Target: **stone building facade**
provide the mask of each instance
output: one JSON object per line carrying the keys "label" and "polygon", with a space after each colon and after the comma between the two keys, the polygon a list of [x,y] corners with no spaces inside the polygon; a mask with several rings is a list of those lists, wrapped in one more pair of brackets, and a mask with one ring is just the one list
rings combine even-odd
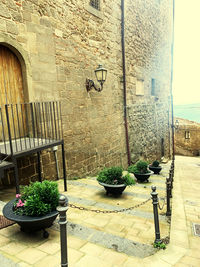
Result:
{"label": "stone building facade", "polygon": [[[163,156],[169,158],[171,154],[171,103],[170,99],[171,79],[171,56],[173,17],[173,0],[129,0],[125,1],[125,25],[124,29],[125,39],[126,98],[126,106],[124,106],[124,84],[121,33],[123,0],[104,1],[73,0],[2,0],[0,4],[0,45],[9,48],[17,57],[21,63],[24,97],[25,102],[39,101],[62,100],[62,115],[68,177],[94,175],[105,166],[121,165],[127,168],[127,144],[124,123],[124,110],[126,109],[128,129],[128,140],[131,162],[136,162],[140,157],[149,160],[159,159]],[[87,92],[85,86],[86,77],[95,80],[94,70],[101,63],[108,71],[107,79],[101,92],[93,90]]]}
{"label": "stone building facade", "polygon": [[179,155],[190,156],[200,156],[200,123],[199,123],[185,119],[180,118],[176,118],[174,119],[178,121],[178,126],[175,130],[175,154]]}

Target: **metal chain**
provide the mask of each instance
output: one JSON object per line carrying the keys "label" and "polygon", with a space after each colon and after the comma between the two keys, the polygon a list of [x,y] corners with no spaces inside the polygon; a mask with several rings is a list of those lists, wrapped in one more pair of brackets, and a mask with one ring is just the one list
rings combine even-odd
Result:
{"label": "metal chain", "polygon": [[158,206],[160,210],[164,210],[163,209],[166,203],[166,197],[165,195],[162,206],[160,206],[159,200],[160,202],[161,198],[158,198]]}
{"label": "metal chain", "polygon": [[77,206],[73,204],[69,204],[69,207],[74,208],[85,211],[89,211],[97,213],[105,213],[103,214],[110,213],[118,213],[134,209],[139,207],[145,204],[146,203],[151,200],[151,196],[150,198],[142,202],[141,203],[134,206],[128,208],[124,208],[119,210],[103,210],[91,209],[79,206]]}

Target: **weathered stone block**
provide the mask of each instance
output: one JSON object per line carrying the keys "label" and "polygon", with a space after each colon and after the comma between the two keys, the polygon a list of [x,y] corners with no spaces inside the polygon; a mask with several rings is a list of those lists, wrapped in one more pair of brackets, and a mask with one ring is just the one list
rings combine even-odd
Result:
{"label": "weathered stone block", "polygon": [[12,34],[17,35],[19,33],[18,30],[17,26],[14,22],[8,21],[6,23],[7,31]]}
{"label": "weathered stone block", "polygon": [[13,20],[21,23],[22,22],[23,22],[22,14],[16,11],[12,11],[11,13],[12,17]]}
{"label": "weathered stone block", "polygon": [[26,38],[21,36],[17,36],[17,41],[20,43],[27,43],[27,39]]}
{"label": "weathered stone block", "polygon": [[16,1],[10,0],[6,0],[6,4],[9,8],[9,9],[17,11],[17,6],[15,2]]}
{"label": "weathered stone block", "polygon": [[34,175],[36,174],[36,170],[34,165],[30,165],[30,166],[25,167],[21,169],[19,169],[19,176],[21,179],[30,178]]}
{"label": "weathered stone block", "polygon": [[63,32],[61,30],[55,29],[55,35],[58,37],[63,37]]}
{"label": "weathered stone block", "polygon": [[41,34],[43,34],[45,30],[44,31],[44,27],[40,26],[40,25],[29,22],[27,22],[26,26],[27,24],[27,31],[30,32]]}
{"label": "weathered stone block", "polygon": [[27,11],[23,11],[22,14],[24,22],[25,21],[29,21],[30,23],[32,19],[31,18],[31,13]]}
{"label": "weathered stone block", "polygon": [[0,17],[6,18],[9,19],[11,18],[11,15],[7,7],[5,6],[1,3],[0,4]]}
{"label": "weathered stone block", "polygon": [[51,27],[51,22],[48,17],[44,18],[43,16],[40,20],[40,24],[46,26],[47,27]]}
{"label": "weathered stone block", "polygon": [[54,55],[50,55],[47,53],[39,53],[39,58],[40,62],[51,63],[55,64],[55,56]]}
{"label": "weathered stone block", "polygon": [[6,30],[6,21],[5,21],[2,19],[0,19],[0,31],[5,32]]}

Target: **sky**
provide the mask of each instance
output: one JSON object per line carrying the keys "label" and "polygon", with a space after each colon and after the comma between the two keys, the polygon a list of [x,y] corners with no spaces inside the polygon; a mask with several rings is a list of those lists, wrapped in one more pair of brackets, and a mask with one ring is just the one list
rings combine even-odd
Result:
{"label": "sky", "polygon": [[175,17],[174,40],[174,55],[173,78],[173,90],[174,104],[176,105],[183,104],[200,103],[200,0],[175,0]]}

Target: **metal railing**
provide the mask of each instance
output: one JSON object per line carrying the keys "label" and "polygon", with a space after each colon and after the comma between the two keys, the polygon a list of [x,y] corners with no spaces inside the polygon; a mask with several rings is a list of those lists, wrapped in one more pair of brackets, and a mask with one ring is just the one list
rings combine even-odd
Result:
{"label": "metal railing", "polygon": [[31,103],[11,104],[7,104],[0,107],[0,153],[8,155],[10,154],[12,155],[16,153],[35,148],[39,146],[43,146],[59,140],[63,139],[62,123],[61,114],[61,106],[60,102],[56,101],[50,102],[35,102]]}

